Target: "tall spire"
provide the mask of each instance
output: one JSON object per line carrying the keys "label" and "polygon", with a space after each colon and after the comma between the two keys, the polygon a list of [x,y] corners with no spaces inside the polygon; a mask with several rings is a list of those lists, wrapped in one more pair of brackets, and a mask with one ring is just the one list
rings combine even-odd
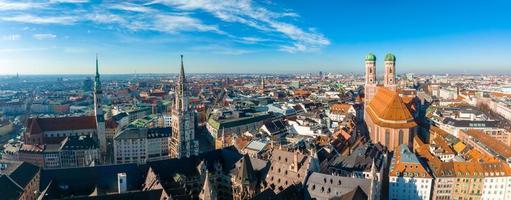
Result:
{"label": "tall spire", "polygon": [[98,55],[96,52],[96,77],[99,77],[99,68],[98,59]]}
{"label": "tall spire", "polygon": [[98,55],[96,52],[96,68],[95,83],[94,88],[96,92],[100,92],[101,90],[101,83],[100,79],[99,68]]}
{"label": "tall spire", "polygon": [[181,63],[180,74],[180,78],[179,76],[180,81],[184,82],[185,76],[184,71],[183,56],[182,54],[181,57]]}

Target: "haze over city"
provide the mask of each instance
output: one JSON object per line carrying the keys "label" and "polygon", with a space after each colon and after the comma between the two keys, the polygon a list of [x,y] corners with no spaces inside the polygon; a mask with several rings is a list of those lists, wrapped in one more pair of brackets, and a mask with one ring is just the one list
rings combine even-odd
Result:
{"label": "haze over city", "polygon": [[146,0],[121,2],[115,1],[61,0],[38,1],[11,1],[1,0],[0,5],[0,74],[93,74],[94,55],[98,52],[103,67],[102,71],[107,74],[140,73],[177,73],[175,66],[178,61],[178,55],[185,54],[189,73],[238,73],[243,72],[266,73],[313,72],[311,69],[332,72],[349,72],[362,73],[360,58],[370,52],[380,55],[391,52],[399,55],[400,73],[506,73],[509,68],[508,55],[511,50],[511,13],[506,9],[511,6],[508,1],[457,1],[446,3],[442,1],[374,1],[370,0],[322,1],[217,1]]}

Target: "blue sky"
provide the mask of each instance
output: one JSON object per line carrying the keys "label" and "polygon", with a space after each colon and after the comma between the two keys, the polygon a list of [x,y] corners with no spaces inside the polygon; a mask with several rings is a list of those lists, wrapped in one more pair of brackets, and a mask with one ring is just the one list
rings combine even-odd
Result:
{"label": "blue sky", "polygon": [[[93,72],[95,54],[99,53],[102,73],[177,73],[180,54],[184,54],[187,72],[252,72],[261,73],[284,72],[354,72],[359,73],[363,71],[363,58],[369,51],[381,58],[388,52],[393,52],[397,57],[397,73],[411,72],[420,73],[509,73],[511,66],[508,61],[511,50],[511,1],[472,1],[348,0],[283,0],[279,1],[221,0],[146,0],[120,1],[72,0],[41,0],[35,1],[13,0],[0,0],[0,74],[48,74],[63,73],[84,74]],[[384,65],[380,58],[379,66]]]}

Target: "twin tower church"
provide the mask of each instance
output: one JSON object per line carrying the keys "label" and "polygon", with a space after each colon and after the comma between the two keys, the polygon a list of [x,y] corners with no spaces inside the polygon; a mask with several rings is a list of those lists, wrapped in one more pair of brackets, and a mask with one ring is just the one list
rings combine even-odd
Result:
{"label": "twin tower church", "polygon": [[376,67],[377,60],[375,55],[371,53],[365,57],[365,76],[364,99],[364,119],[368,128],[369,136],[373,143],[379,143],[385,146],[391,151],[400,145],[405,143],[411,150],[413,147],[413,137],[417,134],[418,128],[412,113],[416,112],[412,97],[401,97],[397,88],[396,73],[396,57],[390,53],[385,56],[384,62],[385,72],[382,85],[377,82]]}

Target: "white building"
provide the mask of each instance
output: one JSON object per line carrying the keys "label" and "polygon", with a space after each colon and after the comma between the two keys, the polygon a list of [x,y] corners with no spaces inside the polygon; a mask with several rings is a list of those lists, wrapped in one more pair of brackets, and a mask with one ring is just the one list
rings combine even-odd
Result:
{"label": "white building", "polygon": [[167,159],[169,155],[169,139],[171,132],[171,128],[130,128],[132,129],[127,129],[120,132],[114,137],[114,155],[116,164],[129,163],[138,163],[140,164],[156,160]]}
{"label": "white building", "polygon": [[510,168],[503,163],[487,163],[481,164],[484,169],[484,179],[482,195],[482,200],[504,200],[511,199],[511,173]]}
{"label": "white building", "polygon": [[433,177],[431,176],[427,167],[422,164],[415,155],[405,144],[398,146],[395,151],[395,155],[392,159],[389,175],[389,198],[387,199],[394,200],[406,199],[413,200],[429,200],[431,196]]}
{"label": "white building", "polygon": [[457,99],[458,97],[458,93],[457,89],[447,88],[440,88],[438,93],[440,98],[443,99]]}

